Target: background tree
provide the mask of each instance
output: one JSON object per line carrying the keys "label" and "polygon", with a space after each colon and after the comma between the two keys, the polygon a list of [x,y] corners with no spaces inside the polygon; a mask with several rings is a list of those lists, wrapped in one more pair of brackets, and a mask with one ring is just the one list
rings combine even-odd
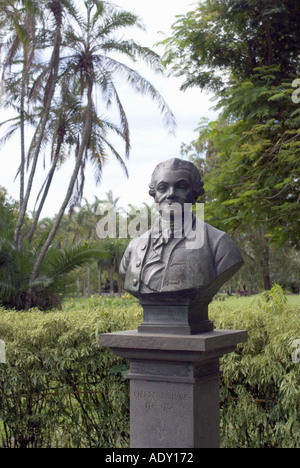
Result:
{"label": "background tree", "polygon": [[[24,249],[28,232],[24,230],[28,203],[35,178],[37,165],[43,150],[48,147],[51,152],[49,172],[40,193],[29,238],[32,247],[39,219],[55,173],[68,151],[74,157],[73,168],[62,204],[43,243],[34,258],[27,293],[26,308],[30,308],[33,284],[37,281],[40,271],[67,209],[73,210],[81,200],[85,181],[85,166],[90,161],[95,169],[96,181],[100,183],[103,163],[112,154],[127,172],[125,161],[130,151],[129,123],[117,89],[117,80],[121,77],[137,92],[151,97],[157,105],[170,129],[174,129],[175,123],[174,116],[161,95],[150,82],[128,65],[116,59],[116,54],[122,55],[129,64],[143,59],[156,73],[163,73],[160,57],[148,48],[143,47],[134,41],[120,38],[120,34],[133,27],[141,27],[139,19],[132,13],[127,12],[110,3],[98,0],[84,1],[81,13],[69,0],[54,0],[47,2],[23,1],[14,6],[9,0],[0,4],[3,22],[7,11],[18,18],[12,23],[16,26],[26,24],[17,7],[24,6],[24,19],[28,16],[26,8],[35,7],[30,12],[33,27],[29,27],[30,34],[26,35],[26,52],[31,53],[30,67],[26,63],[26,87],[21,88],[24,83],[26,55],[24,45],[17,54],[16,50],[21,42],[19,33],[13,46],[8,44],[7,66],[3,68],[6,87],[6,107],[17,111],[17,116],[10,121],[13,125],[5,135],[3,142],[20,127],[23,134],[26,122],[33,134],[26,157],[27,167],[29,171],[27,187],[21,189],[19,216],[15,232],[15,244],[21,253]],[[119,124],[103,117],[104,112],[114,103],[119,111]],[[125,142],[124,156],[110,143],[110,136],[113,131]],[[3,33],[4,42],[10,33],[10,25]],[[37,60],[36,55],[39,51],[45,60]],[[24,164],[24,143],[21,158]],[[26,100],[27,104],[26,113],[23,106]]]}
{"label": "background tree", "polygon": [[[180,17],[173,27],[173,36],[165,41],[166,48],[165,61],[171,65],[171,73],[186,77],[181,89],[193,86],[214,92],[220,116],[217,121],[204,124],[199,128],[199,139],[184,149],[190,152],[196,147],[202,151],[199,163],[204,174],[207,201],[206,210],[207,219],[221,229],[234,232],[252,227],[263,230],[263,236],[272,242],[281,243],[289,242],[297,247],[300,242],[299,206],[300,196],[299,160],[300,152],[300,107],[291,99],[294,92],[293,83],[299,73],[299,29],[295,21],[297,1],[226,0],[221,2],[213,0],[198,3],[196,10]],[[265,248],[265,263],[268,263],[269,245]],[[270,282],[266,280],[266,287],[270,288]]]}
{"label": "background tree", "polygon": [[[31,168],[22,204],[20,206],[20,210],[19,217],[15,234],[15,242],[21,248],[21,232],[23,223],[32,189],[33,182],[35,174],[46,127],[49,116],[51,104],[55,92],[58,76],[60,58],[62,35],[62,28],[63,16],[67,9],[74,14],[72,4],[67,0],[53,0],[46,3],[45,7],[50,11],[54,20],[54,36],[51,42],[52,48],[52,53],[50,59],[42,73],[43,81],[43,111],[40,115],[40,119],[33,135],[27,157],[27,163]],[[36,80],[41,86],[41,79]]]}
{"label": "background tree", "polygon": [[17,83],[19,90],[16,94],[15,84],[10,74],[10,88],[12,91],[13,103],[18,95],[17,105],[20,133],[20,166],[18,171],[20,178],[20,194],[19,201],[21,207],[24,201],[26,152],[25,139],[25,124],[28,100],[28,92],[30,77],[30,69],[34,63],[35,53],[35,49],[37,44],[36,25],[36,20],[40,15],[37,2],[28,0],[15,1],[1,0],[0,5],[1,45],[4,54],[3,63],[2,79],[5,79],[6,75],[11,72],[12,66],[16,58],[20,61],[19,56],[21,53],[22,60],[20,76]]}
{"label": "background tree", "polygon": [[234,79],[241,82],[247,79],[252,75],[255,68],[276,65],[280,65],[283,74],[297,74],[299,65],[299,49],[298,2],[294,0],[199,0],[195,9],[185,15],[180,15],[177,21],[173,26],[173,35],[163,42],[166,46],[165,61],[172,66],[171,72],[186,78],[182,86],[182,91],[189,87],[196,86],[209,91],[218,92],[227,88]]}

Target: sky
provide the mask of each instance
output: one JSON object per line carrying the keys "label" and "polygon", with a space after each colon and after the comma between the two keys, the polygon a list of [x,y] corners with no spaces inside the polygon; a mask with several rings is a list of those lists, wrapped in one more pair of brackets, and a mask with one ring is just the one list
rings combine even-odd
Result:
{"label": "sky", "polygon": [[[196,136],[195,130],[198,124],[203,117],[213,120],[217,115],[213,108],[211,96],[196,88],[181,92],[180,87],[185,78],[164,77],[156,75],[142,64],[135,64],[135,68],[157,88],[174,113],[177,124],[176,134],[172,136],[164,125],[162,115],[152,100],[148,97],[142,97],[134,93],[131,89],[120,84],[119,90],[129,122],[131,138],[131,153],[127,165],[129,176],[128,180],[120,165],[112,155],[104,165],[101,184],[96,187],[92,168],[87,166],[84,196],[91,204],[96,196],[101,200],[107,198],[106,193],[111,190],[115,199],[119,197],[118,207],[126,208],[130,204],[137,206],[141,206],[143,202],[150,204],[154,201],[148,194],[148,185],[155,166],[162,161],[175,157],[180,157],[180,147],[182,143],[190,143]],[[146,32],[130,29],[130,36],[142,45],[148,46],[162,55],[163,49],[154,45],[163,38],[171,35],[171,26],[176,20],[176,16],[192,10],[195,3],[189,0],[121,0],[114,0],[119,6],[140,16],[146,28]],[[19,161],[19,140],[17,138],[0,149],[0,184],[6,188],[10,196],[18,201],[19,195],[19,180],[14,181]],[[52,188],[43,212],[42,217],[50,217],[57,213],[64,196],[72,169],[68,163],[56,173]],[[33,210],[35,197],[46,175],[41,159],[35,187],[35,191],[29,204],[29,210]],[[116,148],[124,154],[123,144],[116,140]],[[2,110],[0,116],[0,122],[6,118]]]}

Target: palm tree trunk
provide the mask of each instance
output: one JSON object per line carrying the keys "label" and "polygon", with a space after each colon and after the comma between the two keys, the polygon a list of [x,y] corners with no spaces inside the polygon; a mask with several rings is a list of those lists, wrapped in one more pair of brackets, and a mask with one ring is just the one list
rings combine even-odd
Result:
{"label": "palm tree trunk", "polygon": [[44,259],[56,233],[59,227],[64,214],[73,193],[74,188],[83,159],[84,154],[89,144],[92,125],[92,118],[93,104],[92,100],[93,84],[93,80],[91,76],[89,79],[88,98],[88,103],[85,115],[85,121],[82,135],[82,139],[76,156],[76,163],[71,177],[66,195],[59,212],[55,219],[51,230],[39,254],[32,271],[27,292],[26,293],[25,309],[30,308],[31,294],[31,287],[38,275],[39,270]]}
{"label": "palm tree trunk", "polygon": [[88,264],[87,269],[87,289],[88,297],[92,296],[91,295],[91,277],[90,279],[91,273],[90,264]]}
{"label": "palm tree trunk", "polygon": [[24,130],[25,122],[25,94],[27,68],[26,61],[24,58],[23,74],[22,77],[21,99],[20,122],[20,129],[21,151],[20,177],[20,208],[22,205],[24,200],[25,178],[25,128]]}
{"label": "palm tree trunk", "polygon": [[118,272],[118,281],[117,279],[118,285],[118,294],[121,294],[122,290],[122,278],[120,274]]}
{"label": "palm tree trunk", "polygon": [[54,48],[49,67],[49,75],[47,83],[45,87],[45,92],[44,111],[39,125],[32,140],[28,155],[28,160],[31,160],[31,155],[33,152],[31,170],[28,181],[26,193],[23,200],[22,206],[20,206],[20,211],[15,234],[15,242],[20,250],[21,247],[20,242],[20,235],[27,209],[29,199],[32,189],[34,176],[35,174],[42,141],[44,137],[44,133],[47,121],[49,116],[50,108],[56,85],[58,73],[60,56],[61,34],[61,21],[58,21],[54,43]]}
{"label": "palm tree trunk", "polygon": [[263,272],[264,288],[266,291],[271,290],[272,286],[272,284],[270,274],[270,254],[268,245],[266,245],[264,249],[263,256]]}
{"label": "palm tree trunk", "polygon": [[50,188],[53,178],[57,164],[59,159],[61,147],[63,142],[63,137],[60,137],[59,142],[58,140],[55,156],[50,170],[48,176],[47,182],[44,190],[43,195],[41,200],[37,211],[35,215],[34,222],[31,229],[29,236],[29,243],[33,242],[32,241],[33,236],[37,226],[40,216],[42,210]]}
{"label": "palm tree trunk", "polygon": [[100,262],[99,261],[98,270],[98,279],[99,291],[99,295],[100,297],[102,292],[101,279],[101,274],[102,270]]}
{"label": "palm tree trunk", "polygon": [[114,267],[111,265],[110,265],[109,269],[109,273],[110,289],[110,294],[113,295],[114,293],[114,278],[113,280],[114,272]]}

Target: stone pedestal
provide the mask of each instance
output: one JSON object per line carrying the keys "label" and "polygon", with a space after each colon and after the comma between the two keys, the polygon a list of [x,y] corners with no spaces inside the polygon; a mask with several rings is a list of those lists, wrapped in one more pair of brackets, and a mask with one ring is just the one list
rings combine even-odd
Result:
{"label": "stone pedestal", "polygon": [[209,320],[208,311],[209,301],[205,302],[194,302],[189,298],[174,294],[172,299],[168,298],[166,302],[156,299],[141,299],[140,303],[143,308],[143,321],[137,330],[141,333],[168,334],[175,334],[192,335],[213,330],[213,323]]}
{"label": "stone pedestal", "polygon": [[220,444],[219,435],[219,361],[220,357],[235,350],[237,344],[247,340],[247,331],[216,330],[195,335],[144,333],[134,330],[100,335],[100,346],[110,347],[115,354],[130,361],[130,426],[131,448],[218,448]]}

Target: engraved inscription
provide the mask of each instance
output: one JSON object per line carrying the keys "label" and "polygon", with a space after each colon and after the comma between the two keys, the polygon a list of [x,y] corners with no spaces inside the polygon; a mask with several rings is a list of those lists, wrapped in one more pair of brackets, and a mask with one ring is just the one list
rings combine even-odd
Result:
{"label": "engraved inscription", "polygon": [[165,423],[164,420],[160,419],[158,425],[154,427],[154,431],[157,436],[161,439],[164,439],[168,432],[165,427]]}
{"label": "engraved inscription", "polygon": [[143,402],[144,407],[147,411],[152,412],[162,412],[164,413],[176,410],[175,409],[176,403],[188,401],[188,395],[185,393],[181,393],[162,391],[151,391],[147,390],[135,389],[133,393],[134,398]]}
{"label": "engraved inscription", "polygon": [[131,384],[131,438],[141,447],[150,446],[154,448],[163,447],[171,447],[170,442],[172,439],[172,446],[179,447],[189,447],[190,440],[193,436],[193,426],[186,422],[190,420],[192,409],[193,411],[194,394],[190,385],[181,383],[175,384],[172,382],[164,382],[133,380]]}

